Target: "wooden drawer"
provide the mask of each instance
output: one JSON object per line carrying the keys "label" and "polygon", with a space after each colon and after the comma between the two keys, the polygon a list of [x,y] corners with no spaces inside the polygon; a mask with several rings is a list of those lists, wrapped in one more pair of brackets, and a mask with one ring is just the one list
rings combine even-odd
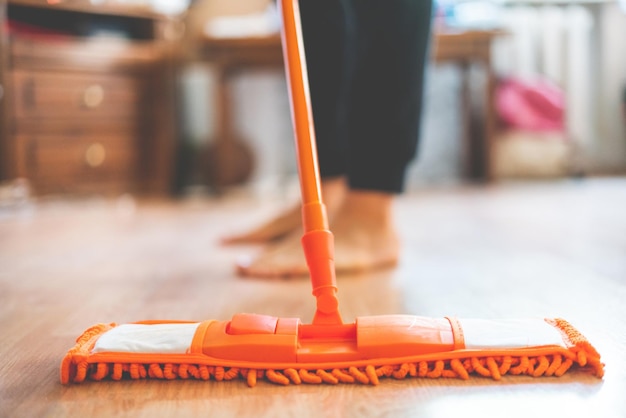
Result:
{"label": "wooden drawer", "polygon": [[13,131],[17,136],[28,135],[81,136],[96,134],[103,134],[108,136],[119,135],[126,137],[136,137],[140,136],[146,124],[135,118],[118,118],[76,118],[46,119],[24,118],[15,119],[13,123]]}
{"label": "wooden drawer", "polygon": [[16,137],[18,172],[23,176],[31,180],[37,192],[91,191],[98,192],[105,190],[127,190],[135,183],[138,164],[136,148],[132,138],[115,135],[96,135],[79,136],[51,135],[20,135]]}
{"label": "wooden drawer", "polygon": [[45,72],[15,70],[12,74],[14,85],[14,103],[15,115],[18,119],[25,118],[49,119],[56,118],[98,118],[121,119],[138,119],[140,99],[140,82],[132,77],[102,74]]}
{"label": "wooden drawer", "polygon": [[130,41],[100,38],[70,38],[51,40],[14,37],[10,45],[9,53],[13,66],[17,68],[28,68],[36,71],[42,69],[62,71],[71,70],[97,71],[110,73],[115,71],[138,75],[153,70],[156,64],[163,59],[165,50],[159,43],[151,41]]}

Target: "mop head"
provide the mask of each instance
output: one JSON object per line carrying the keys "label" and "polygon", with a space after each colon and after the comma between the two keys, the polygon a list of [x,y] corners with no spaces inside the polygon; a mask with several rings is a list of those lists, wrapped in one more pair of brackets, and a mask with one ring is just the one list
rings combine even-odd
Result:
{"label": "mop head", "polygon": [[482,376],[498,380],[505,375],[518,375],[558,377],[572,370],[581,370],[602,379],[604,366],[598,353],[580,332],[563,319],[485,320],[474,319],[432,318],[404,315],[360,317],[354,323],[337,326],[304,325],[296,318],[281,318],[251,314],[237,314],[229,321],[178,322],[166,321],[153,321],[122,325],[102,324],[87,329],[61,362],[61,383],[79,383],[88,380],[154,379],[243,380],[252,388],[259,379],[282,385],[306,383],[313,384],[355,383],[377,385],[382,377],[401,379],[409,377],[436,378],[442,377],[468,379],[472,376]]}

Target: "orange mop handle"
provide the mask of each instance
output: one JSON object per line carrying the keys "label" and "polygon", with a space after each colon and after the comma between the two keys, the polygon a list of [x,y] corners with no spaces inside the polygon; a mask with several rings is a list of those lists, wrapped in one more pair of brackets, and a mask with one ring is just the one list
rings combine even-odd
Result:
{"label": "orange mop handle", "polygon": [[310,274],[313,292],[317,300],[317,308],[313,321],[313,325],[341,325],[342,321],[338,311],[337,290],[334,263],[334,244],[333,236],[329,229],[326,210],[321,197],[321,189],[315,138],[308,83],[298,0],[280,0],[279,4],[283,21],[282,30],[282,39],[283,53],[291,106],[291,113],[294,129],[302,199],[302,212],[304,231],[302,243]]}

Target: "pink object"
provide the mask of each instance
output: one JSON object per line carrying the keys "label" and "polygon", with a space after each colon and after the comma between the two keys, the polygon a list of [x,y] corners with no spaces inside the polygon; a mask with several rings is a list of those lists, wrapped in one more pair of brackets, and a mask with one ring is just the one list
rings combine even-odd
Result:
{"label": "pink object", "polygon": [[502,80],[496,91],[496,108],[500,117],[509,127],[522,130],[535,132],[556,131],[564,131],[564,95],[561,89],[553,83],[545,79],[525,80],[514,78]]}

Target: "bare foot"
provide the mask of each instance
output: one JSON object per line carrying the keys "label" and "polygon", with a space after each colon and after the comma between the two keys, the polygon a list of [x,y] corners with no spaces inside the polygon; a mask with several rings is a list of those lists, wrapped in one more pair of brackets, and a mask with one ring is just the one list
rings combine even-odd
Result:
{"label": "bare foot", "polygon": [[281,213],[277,216],[250,230],[237,234],[226,236],[221,239],[221,243],[226,245],[241,244],[267,243],[282,238],[302,226],[300,204],[295,206]]}
{"label": "bare foot", "polygon": [[[399,242],[392,220],[392,195],[369,192],[349,192],[344,202],[330,221],[332,231],[335,238],[335,265],[337,274],[363,272],[397,264],[399,252]],[[237,267],[240,275],[255,277],[284,277],[307,276],[308,270],[300,241],[302,233],[294,232],[275,244],[271,244],[255,258],[241,261]]]}
{"label": "bare foot", "polygon": [[[224,244],[241,244],[266,243],[284,238],[291,233],[297,231],[301,231],[302,222],[301,205],[298,204],[293,207],[283,212],[277,216],[248,231],[224,237],[221,241]],[[343,200],[347,189],[345,179],[341,178],[327,179],[322,181],[322,198],[325,203],[328,213],[331,214],[337,209]]]}

